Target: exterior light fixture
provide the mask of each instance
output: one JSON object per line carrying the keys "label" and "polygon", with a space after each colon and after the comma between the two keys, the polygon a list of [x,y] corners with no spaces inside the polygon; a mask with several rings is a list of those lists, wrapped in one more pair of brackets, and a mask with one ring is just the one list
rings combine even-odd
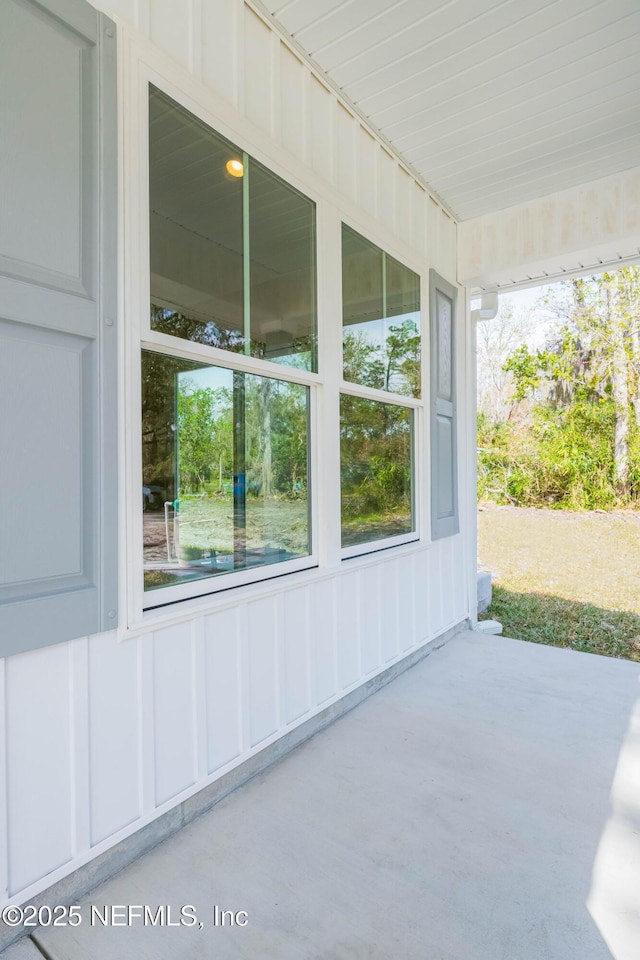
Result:
{"label": "exterior light fixture", "polygon": [[226,165],[226,169],[227,173],[234,177],[239,178],[243,176],[244,172],[244,168],[243,164],[240,160],[232,159],[227,161]]}

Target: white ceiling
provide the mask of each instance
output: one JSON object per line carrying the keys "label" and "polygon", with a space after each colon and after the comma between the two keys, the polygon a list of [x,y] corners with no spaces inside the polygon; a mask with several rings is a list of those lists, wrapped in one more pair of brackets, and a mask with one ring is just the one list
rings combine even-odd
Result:
{"label": "white ceiling", "polygon": [[263,0],[273,17],[369,121],[439,195],[458,218],[467,219],[640,165],[640,0],[353,0]]}

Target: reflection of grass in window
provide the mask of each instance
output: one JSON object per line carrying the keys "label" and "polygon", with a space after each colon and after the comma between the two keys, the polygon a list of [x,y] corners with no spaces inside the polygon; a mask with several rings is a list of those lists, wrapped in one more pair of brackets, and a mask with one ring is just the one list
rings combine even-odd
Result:
{"label": "reflection of grass in window", "polygon": [[145,589],[150,589],[174,584],[180,582],[180,576],[163,570],[149,570],[144,572],[144,585]]}
{"label": "reflection of grass in window", "polygon": [[[295,554],[306,554],[308,550],[308,518],[306,498],[290,499],[274,497],[268,499],[247,497],[247,548],[259,549],[266,545],[281,548]],[[180,512],[180,548],[195,547],[205,551],[214,551],[218,554],[231,554],[234,548],[233,497],[217,498],[203,497],[181,503]]]}
{"label": "reflection of grass in window", "polygon": [[412,525],[410,497],[408,493],[410,482],[410,471],[395,463],[373,457],[363,481],[352,486],[343,484],[342,515],[343,545],[347,546],[367,541],[397,536],[411,531]]}
{"label": "reflection of grass in window", "polygon": [[369,511],[357,500],[361,498],[342,496],[342,545],[347,546],[397,536],[411,532],[413,526],[411,518],[411,508],[408,498],[402,503],[394,505],[388,505],[383,509],[374,509]]}

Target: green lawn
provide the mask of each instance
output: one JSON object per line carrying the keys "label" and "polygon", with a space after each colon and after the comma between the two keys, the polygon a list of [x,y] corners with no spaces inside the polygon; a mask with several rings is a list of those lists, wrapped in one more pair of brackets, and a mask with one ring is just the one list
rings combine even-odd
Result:
{"label": "green lawn", "polygon": [[485,616],[501,621],[505,635],[525,640],[640,661],[640,516],[634,512],[597,513],[526,509],[485,505],[479,511],[479,564],[493,574],[493,603]]}

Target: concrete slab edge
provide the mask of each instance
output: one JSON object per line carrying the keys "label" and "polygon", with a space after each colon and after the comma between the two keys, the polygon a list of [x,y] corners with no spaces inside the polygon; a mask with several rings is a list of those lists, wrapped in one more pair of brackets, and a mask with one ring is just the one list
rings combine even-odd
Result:
{"label": "concrete slab edge", "polygon": [[[432,653],[440,649],[460,632],[472,629],[467,618],[413,651],[289,732],[232,770],[78,869],[27,901],[37,907],[54,904],[75,904],[98,886],[108,880],[212,808],[225,797],[274,764],[283,759],[295,749]],[[7,928],[0,924],[0,953],[25,936],[25,932],[19,928]]]}

